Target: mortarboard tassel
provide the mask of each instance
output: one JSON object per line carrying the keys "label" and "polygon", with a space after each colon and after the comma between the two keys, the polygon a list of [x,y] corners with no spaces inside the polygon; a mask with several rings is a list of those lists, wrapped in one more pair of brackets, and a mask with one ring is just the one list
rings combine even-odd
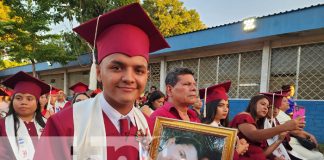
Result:
{"label": "mortarboard tassel", "polygon": [[[51,94],[52,89],[52,85],[50,85],[50,89],[48,99],[47,110],[50,110],[49,105],[50,107]],[[55,111],[54,110],[54,112],[55,112]]]}
{"label": "mortarboard tassel", "polygon": [[204,100],[203,113],[203,117],[206,118],[206,103],[207,95],[207,91],[208,87],[206,87],[204,95]]}
{"label": "mortarboard tassel", "polygon": [[275,97],[275,93],[273,93],[272,100],[271,111],[272,109],[271,114],[271,126],[273,126],[275,119],[274,121],[273,113],[274,109]]}
{"label": "mortarboard tassel", "polygon": [[94,41],[93,45],[94,43],[92,50],[92,63],[90,71],[89,84],[89,89],[94,90],[97,88],[97,83],[96,66],[95,51],[96,45],[97,31],[100,17],[102,16],[100,14],[97,19],[97,21],[95,33]]}

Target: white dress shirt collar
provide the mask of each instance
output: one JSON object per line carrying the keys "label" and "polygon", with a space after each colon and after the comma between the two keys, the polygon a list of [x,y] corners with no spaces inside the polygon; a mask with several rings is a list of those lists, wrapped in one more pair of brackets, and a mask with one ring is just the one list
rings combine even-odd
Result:
{"label": "white dress shirt collar", "polygon": [[125,118],[126,118],[131,122],[133,126],[137,126],[136,125],[134,114],[134,105],[131,111],[126,115],[123,115],[113,108],[105,99],[103,94],[101,94],[99,98],[100,105],[102,109],[107,116],[111,121],[119,132],[120,132],[120,125],[119,120]]}

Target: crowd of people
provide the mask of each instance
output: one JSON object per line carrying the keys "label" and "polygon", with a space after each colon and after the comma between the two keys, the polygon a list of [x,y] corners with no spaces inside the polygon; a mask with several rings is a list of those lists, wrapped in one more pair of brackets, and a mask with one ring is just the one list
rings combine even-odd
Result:
{"label": "crowd of people", "polygon": [[[284,113],[296,104],[290,105],[293,89],[286,86],[280,91],[268,93],[257,93],[251,99],[245,111],[238,113],[230,122],[229,117],[230,107],[228,93],[231,85],[230,81],[218,84],[199,90],[193,72],[187,68],[175,68],[166,75],[165,82],[166,90],[164,95],[158,88],[153,86],[148,93],[141,96],[144,92],[148,76],[149,53],[170,47],[166,41],[156,28],[138,3],[135,3],[107,13],[88,21],[73,30],[91,44],[97,47],[98,57],[96,71],[98,81],[102,83],[103,90],[96,90],[89,94],[87,85],[79,83],[70,87],[74,92],[72,100],[67,101],[63,91],[47,84],[21,71],[3,81],[2,85],[13,90],[6,108],[1,100],[1,109],[5,108],[0,121],[0,159],[109,159],[113,160],[122,159],[132,160],[149,159],[149,147],[155,122],[158,117],[164,117],[197,123],[203,123],[215,127],[230,127],[238,130],[233,159],[237,160],[256,159],[260,160],[273,159],[277,160],[290,159],[294,160],[305,159],[324,160],[323,155],[318,150],[318,143],[314,136],[304,130],[306,123],[304,117],[291,118],[291,113]],[[198,146],[188,142],[194,140],[184,137],[174,137],[167,142],[167,146],[155,159],[168,160],[196,160],[205,159],[214,160],[216,156],[212,153],[207,154],[203,152],[192,153]],[[313,147],[307,148],[300,140],[307,140]],[[9,95],[4,90],[1,95]]]}

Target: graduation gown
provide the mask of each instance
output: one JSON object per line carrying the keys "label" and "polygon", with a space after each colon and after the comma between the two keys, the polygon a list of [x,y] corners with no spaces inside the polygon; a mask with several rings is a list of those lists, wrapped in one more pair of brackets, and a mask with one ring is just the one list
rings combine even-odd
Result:
{"label": "graduation gown", "polygon": [[[49,118],[41,138],[40,144],[39,144],[35,154],[35,159],[42,159],[46,158],[47,160],[66,159],[72,159],[73,155],[74,155],[73,150],[74,123],[73,118],[73,107],[69,107],[54,115]],[[138,144],[135,137],[137,130],[136,126],[131,125],[129,134],[126,138],[121,136],[117,129],[110,120],[105,113],[102,113],[103,117],[106,134],[107,138],[107,159],[112,160],[116,160],[120,157],[124,157],[128,160],[139,160],[139,153],[137,147],[135,149],[133,144]],[[153,130],[153,125],[149,119],[145,117],[148,123],[151,133]],[[120,144],[122,144],[122,147],[113,147]],[[118,144],[109,144],[112,143],[120,143]],[[92,107],[91,105],[86,107]],[[127,144],[127,146],[124,145]]]}
{"label": "graduation gown", "polygon": [[[16,159],[15,155],[14,154],[8,139],[7,136],[5,123],[5,119],[0,119],[0,159],[3,160],[11,160]],[[31,136],[34,146],[36,146],[37,145],[38,137],[36,128],[33,121],[29,123],[24,123],[28,131],[30,137]]]}

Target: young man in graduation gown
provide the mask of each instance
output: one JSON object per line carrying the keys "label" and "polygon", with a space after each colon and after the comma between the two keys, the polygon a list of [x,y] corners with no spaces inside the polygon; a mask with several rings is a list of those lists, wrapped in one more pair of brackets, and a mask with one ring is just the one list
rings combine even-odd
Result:
{"label": "young man in graduation gown", "polygon": [[197,100],[197,91],[196,82],[194,78],[194,74],[190,69],[186,68],[177,68],[167,74],[165,82],[166,86],[166,92],[168,100],[163,106],[156,110],[151,114],[150,118],[154,123],[157,117],[163,117],[176,119],[194,122],[200,122],[199,118],[195,112],[188,107],[194,104]]}
{"label": "young man in graduation gown", "polygon": [[[148,69],[149,53],[165,48],[169,47],[167,43],[138,3],[135,3],[110,12],[88,21],[73,30],[91,44],[96,46],[98,54],[98,64],[96,69],[98,81],[102,82],[103,86],[103,92],[88,100],[83,101],[53,116],[48,121],[43,136],[49,141],[50,136],[60,136],[73,137],[68,140],[61,139],[53,143],[62,142],[61,147],[49,146],[45,141],[43,145],[36,153],[36,159],[69,159],[73,158],[82,159],[104,159],[115,160],[120,159],[135,160],[142,159],[141,148],[137,146],[144,144],[138,142],[137,136],[143,136],[146,141],[150,136],[150,128],[151,124],[145,116],[136,108],[132,105],[144,90],[148,76]],[[119,144],[111,144],[115,142]]]}

